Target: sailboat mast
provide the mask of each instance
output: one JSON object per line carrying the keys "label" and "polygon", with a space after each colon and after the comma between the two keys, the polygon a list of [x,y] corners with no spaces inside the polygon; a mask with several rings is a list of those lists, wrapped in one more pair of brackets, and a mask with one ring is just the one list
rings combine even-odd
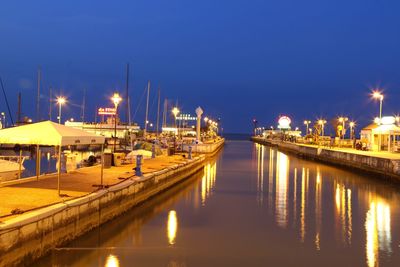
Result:
{"label": "sailboat mast", "polygon": [[126,102],[126,119],[129,126],[131,123],[130,105],[129,88],[129,63],[127,63],[126,68],[126,90],[125,94]]}
{"label": "sailboat mast", "polygon": [[144,136],[143,134],[144,138],[146,138],[147,130],[148,114],[149,97],[150,89],[150,80],[148,81],[147,94],[146,110],[145,117]]}
{"label": "sailboat mast", "polygon": [[39,66],[37,74],[37,91],[36,108],[36,121],[38,122],[40,119],[40,94],[41,78],[41,69]]}
{"label": "sailboat mast", "polygon": [[167,99],[165,99],[164,102],[163,118],[163,122],[162,126],[165,127],[166,127],[166,120],[167,114],[166,116],[167,110]]}
{"label": "sailboat mast", "polygon": [[49,87],[49,119],[51,122],[52,118],[52,87]]}
{"label": "sailboat mast", "polygon": [[85,113],[86,97],[86,89],[84,89],[83,92],[83,98],[82,103],[81,118],[83,124],[85,120]]}
{"label": "sailboat mast", "polygon": [[19,92],[18,95],[18,105],[17,116],[17,120],[16,124],[19,125],[21,122],[21,103],[22,105],[21,100],[22,102],[21,97],[21,92]]}
{"label": "sailboat mast", "polygon": [[160,87],[158,90],[158,103],[157,114],[156,129],[156,133],[158,137],[159,131],[159,123],[160,107]]}

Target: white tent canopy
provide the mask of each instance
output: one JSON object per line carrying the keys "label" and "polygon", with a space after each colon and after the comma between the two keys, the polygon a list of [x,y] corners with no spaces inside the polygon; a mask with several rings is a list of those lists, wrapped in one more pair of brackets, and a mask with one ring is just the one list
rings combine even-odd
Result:
{"label": "white tent canopy", "polygon": [[[61,147],[69,145],[79,145],[102,144],[101,152],[102,150],[101,163],[101,187],[103,184],[103,167],[104,163],[103,156],[103,146],[105,141],[105,137],[89,133],[85,131],[65,126],[49,121],[45,121],[36,123],[10,128],[0,130],[0,144],[36,145],[39,152],[39,146],[58,146],[58,170],[57,172],[58,176],[57,183],[58,193],[61,197],[60,189],[61,163]],[[39,170],[37,173],[37,179],[39,178],[40,170],[40,164],[38,164]]]}
{"label": "white tent canopy", "polygon": [[46,121],[15,127],[0,130],[0,144],[11,144],[32,145],[55,146],[77,145],[100,144],[104,144],[105,140],[105,137],[89,133],[85,131],[69,127],[55,123],[51,121]]}

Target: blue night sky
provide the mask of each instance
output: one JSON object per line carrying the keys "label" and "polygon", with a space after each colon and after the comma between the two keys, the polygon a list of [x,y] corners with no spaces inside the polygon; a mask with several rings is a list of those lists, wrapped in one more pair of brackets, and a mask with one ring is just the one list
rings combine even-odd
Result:
{"label": "blue night sky", "polygon": [[[216,0],[190,1],[152,1],[3,1],[1,6],[0,27],[0,71],[14,116],[17,109],[17,93],[22,92],[23,114],[35,118],[36,70],[41,65],[43,75],[41,108],[43,119],[47,118],[49,85],[67,96],[70,102],[63,111],[66,117],[79,117],[83,88],[87,89],[87,120],[94,120],[95,106],[108,106],[110,96],[114,90],[125,91],[125,65],[128,61],[131,67],[130,86],[132,98],[132,114],[136,110],[147,80],[151,80],[153,89],[161,87],[162,97],[177,100],[182,111],[193,113],[199,104],[206,113],[221,118],[225,132],[251,132],[251,118],[256,117],[265,127],[274,124],[279,114],[286,114],[294,118],[295,124],[302,126],[303,119],[330,118],[343,114],[355,119],[362,126],[378,114],[378,103],[370,100],[369,93],[374,86],[381,86],[385,91],[384,114],[390,115],[400,112],[400,0],[274,0],[220,1]],[[151,120],[156,121],[155,89],[151,97]],[[143,101],[134,120],[142,124],[145,105]],[[0,97],[0,109],[6,111],[3,95]]]}

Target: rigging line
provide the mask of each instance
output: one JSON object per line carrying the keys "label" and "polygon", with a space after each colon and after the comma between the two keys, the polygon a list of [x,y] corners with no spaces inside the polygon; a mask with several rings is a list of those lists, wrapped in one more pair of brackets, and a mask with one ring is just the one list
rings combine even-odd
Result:
{"label": "rigging line", "polygon": [[132,120],[134,120],[139,109],[143,100],[145,94],[147,89],[147,86],[145,86],[145,88],[141,97],[138,103],[138,105],[132,118]]}
{"label": "rigging line", "polygon": [[9,114],[9,116],[11,120],[12,125],[14,125],[14,123],[10,107],[8,101],[4,87],[3,82],[1,76],[0,78],[0,82],[2,89],[5,100]]}

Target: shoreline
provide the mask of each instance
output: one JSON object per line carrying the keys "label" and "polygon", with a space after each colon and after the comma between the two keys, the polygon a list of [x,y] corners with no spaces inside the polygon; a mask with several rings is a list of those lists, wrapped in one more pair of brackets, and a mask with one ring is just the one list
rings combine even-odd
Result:
{"label": "shoreline", "polygon": [[366,153],[356,153],[356,151],[335,149],[334,148],[322,147],[292,143],[266,139],[257,137],[251,137],[251,141],[267,146],[276,147],[280,150],[293,154],[301,158],[318,161],[323,163],[348,169],[352,171],[360,171],[366,174],[373,175],[378,175],[383,178],[395,182],[400,183],[400,158],[390,158],[390,156],[376,154],[374,155]]}
{"label": "shoreline", "polygon": [[182,162],[176,163],[164,168],[147,173],[140,177],[132,176],[121,182],[82,196],[18,215],[0,223],[0,266],[13,266],[22,264],[26,265],[44,256],[51,250],[76,238],[122,214],[152,197],[171,188],[175,185],[200,171],[204,166],[206,159],[212,157],[223,148],[224,140],[220,141],[206,154],[195,154],[192,159],[186,159]]}

